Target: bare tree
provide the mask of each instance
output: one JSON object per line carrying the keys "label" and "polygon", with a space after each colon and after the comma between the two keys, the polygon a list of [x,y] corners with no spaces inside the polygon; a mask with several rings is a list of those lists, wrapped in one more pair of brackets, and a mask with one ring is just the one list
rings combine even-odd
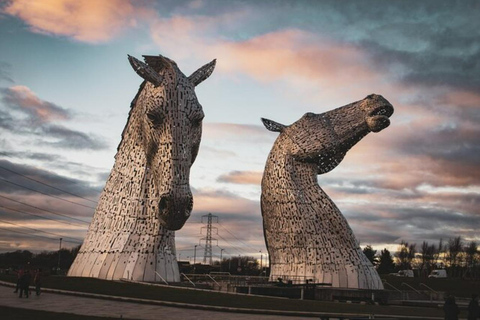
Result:
{"label": "bare tree", "polygon": [[452,277],[457,276],[460,259],[460,256],[463,250],[463,243],[460,236],[454,238],[450,238],[448,242],[448,256],[447,258],[450,264],[451,270],[451,275]]}
{"label": "bare tree", "polygon": [[440,239],[435,251],[434,254],[433,262],[436,268],[440,263],[442,266],[444,265],[443,260],[443,256],[445,249],[445,244],[443,243],[443,239]]}
{"label": "bare tree", "polygon": [[472,241],[468,243],[465,249],[466,268],[465,273],[464,275],[469,274],[471,278],[476,278],[476,265],[478,261],[478,244],[474,241],[472,239]]}
{"label": "bare tree", "polygon": [[421,248],[421,261],[420,268],[422,275],[426,277],[429,274],[433,264],[434,258],[436,251],[436,247],[433,243],[431,246],[428,242],[424,241],[423,242]]}
{"label": "bare tree", "polygon": [[412,262],[415,257],[416,249],[416,244],[410,244],[406,241],[402,240],[398,248],[396,255],[397,260],[399,269],[403,270],[412,268]]}

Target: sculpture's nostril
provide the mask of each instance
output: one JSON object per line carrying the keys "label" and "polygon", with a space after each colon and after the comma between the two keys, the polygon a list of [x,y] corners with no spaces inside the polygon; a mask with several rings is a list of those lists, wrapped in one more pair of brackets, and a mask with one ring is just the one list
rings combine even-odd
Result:
{"label": "sculpture's nostril", "polygon": [[159,210],[162,211],[167,208],[167,206],[168,202],[167,197],[161,197],[159,204]]}

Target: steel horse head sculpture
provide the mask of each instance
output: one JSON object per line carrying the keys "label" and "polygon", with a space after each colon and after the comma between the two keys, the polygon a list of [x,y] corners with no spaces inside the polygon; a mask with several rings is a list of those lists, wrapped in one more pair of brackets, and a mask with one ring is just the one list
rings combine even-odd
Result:
{"label": "steel horse head sculpture", "polygon": [[128,120],[122,134],[122,140],[119,144],[114,166],[102,193],[86,238],[73,265],[69,271],[69,276],[82,276],[109,279],[126,278],[147,281],[157,281],[164,279],[179,281],[179,274],[175,254],[174,231],[182,228],[192,211],[193,201],[189,183],[190,169],[198,153],[201,138],[204,113],[195,93],[195,87],[210,76],[215,66],[215,60],[203,66],[188,77],[183,74],[173,60],[160,56],[144,56],[145,63],[129,55],[128,59],[135,72],[144,79],[136,96],[132,102]]}
{"label": "steel horse head sculpture", "polygon": [[382,283],[375,269],[363,253],[348,223],[334,203],[323,191],[318,184],[317,175],[331,171],[342,161],[347,151],[370,132],[378,132],[389,126],[393,108],[389,102],[381,96],[372,94],[362,100],[321,114],[307,113],[289,127],[267,119],[261,119],[268,130],[280,133],[268,157],[262,181],[261,204],[265,237],[270,259],[271,272],[270,277],[272,281],[280,278],[301,282],[310,279],[318,283],[331,283],[333,287],[383,289]]}

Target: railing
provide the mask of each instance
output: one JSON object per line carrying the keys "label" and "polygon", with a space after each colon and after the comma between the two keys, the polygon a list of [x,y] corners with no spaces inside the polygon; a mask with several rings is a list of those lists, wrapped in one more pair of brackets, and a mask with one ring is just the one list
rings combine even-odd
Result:
{"label": "railing", "polygon": [[183,273],[180,274],[182,275],[195,287],[196,286],[194,282],[192,282],[188,276]]}
{"label": "railing", "polygon": [[410,285],[404,282],[402,282],[401,285],[402,286],[404,285],[408,287],[414,291],[415,292],[419,294],[423,294]]}
{"label": "railing", "polygon": [[384,285],[388,285],[389,286],[395,290],[401,293],[403,292],[391,284],[389,283],[385,280],[383,282]]}
{"label": "railing", "polygon": [[188,274],[184,276],[189,277],[192,282],[196,283],[204,281],[205,282],[215,283],[215,284],[220,286],[223,285],[241,286],[252,285],[259,285],[268,283],[268,277],[250,276],[245,276],[231,275],[225,273],[221,274]]}
{"label": "railing", "polygon": [[438,294],[438,291],[435,290],[423,283],[420,283],[420,286],[423,286],[430,290],[430,291],[435,293]]}
{"label": "railing", "polygon": [[433,300],[432,293],[435,293],[437,296],[437,300],[438,298],[438,291],[435,290],[423,283],[420,283],[419,286],[423,286],[427,288],[429,291],[430,301],[432,301]]}
{"label": "railing", "polygon": [[161,280],[167,285],[169,285],[169,283],[156,271],[155,270],[156,275],[158,275]]}
{"label": "railing", "polygon": [[208,274],[207,273],[207,277],[210,278],[214,283],[215,281],[215,284],[219,285],[219,283],[212,277]]}

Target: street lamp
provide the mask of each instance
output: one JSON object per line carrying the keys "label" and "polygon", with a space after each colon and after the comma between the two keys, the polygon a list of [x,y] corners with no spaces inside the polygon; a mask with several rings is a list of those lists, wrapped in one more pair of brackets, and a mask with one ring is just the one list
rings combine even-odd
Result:
{"label": "street lamp", "polygon": [[194,245],[194,274],[196,270],[196,265],[195,267],[196,263],[196,249],[198,245]]}
{"label": "street lamp", "polygon": [[260,268],[262,274],[263,268],[263,255],[261,249],[259,252],[261,256],[261,261]]}
{"label": "street lamp", "polygon": [[58,260],[57,273],[59,273],[60,269],[60,259],[62,244],[62,238],[60,238],[59,241],[59,245]]}
{"label": "street lamp", "polygon": [[222,249],[221,247],[220,258],[220,269],[221,273],[223,270],[223,266],[222,261],[223,263],[222,254],[225,249]]}

